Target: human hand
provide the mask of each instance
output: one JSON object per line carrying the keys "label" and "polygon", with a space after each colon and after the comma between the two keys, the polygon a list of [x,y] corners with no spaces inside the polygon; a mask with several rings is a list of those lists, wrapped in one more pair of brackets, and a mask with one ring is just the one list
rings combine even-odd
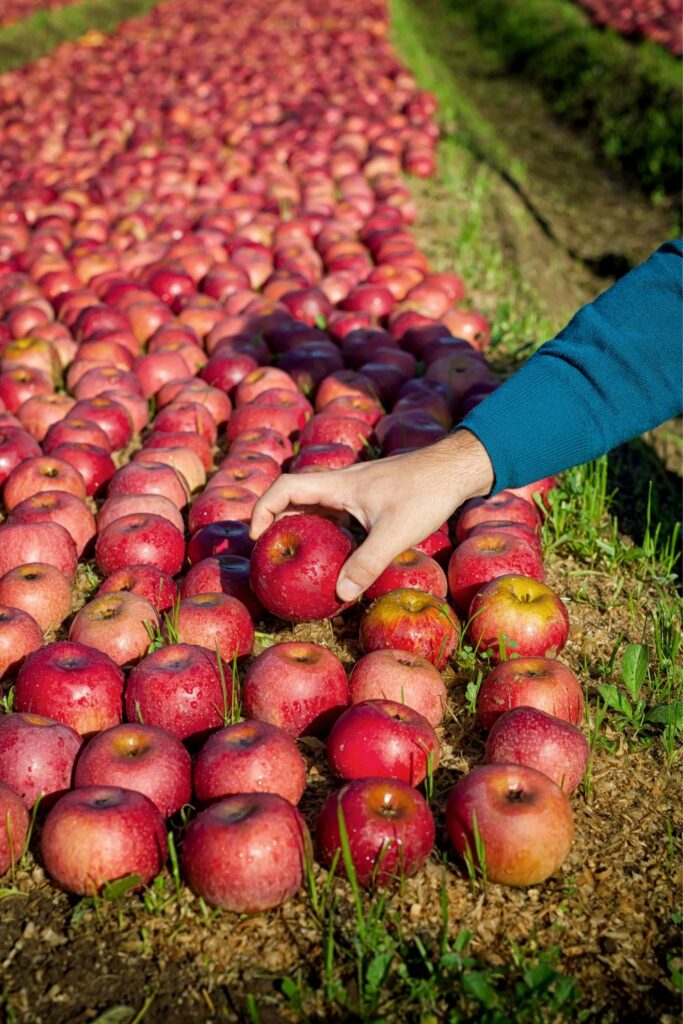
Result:
{"label": "human hand", "polygon": [[337,581],[337,593],[341,601],[351,601],[371,585],[395,556],[432,534],[467,499],[488,494],[493,484],[493,469],[486,449],[471,432],[461,430],[424,449],[375,461],[355,464],[345,469],[320,473],[282,474],[257,502],[252,513],[251,536],[256,540],[276,518],[287,511],[319,506],[349,513],[368,531],[368,537],[345,562]]}

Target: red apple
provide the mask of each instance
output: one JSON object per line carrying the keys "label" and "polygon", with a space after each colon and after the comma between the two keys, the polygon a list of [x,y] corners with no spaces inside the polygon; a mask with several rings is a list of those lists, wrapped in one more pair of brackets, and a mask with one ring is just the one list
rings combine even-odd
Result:
{"label": "red apple", "polygon": [[466,613],[476,592],[486,583],[501,576],[515,574],[527,576],[543,582],[545,575],[542,559],[536,547],[532,547],[523,540],[505,534],[490,532],[463,540],[452,553],[448,568],[448,585],[453,602],[459,610]]}
{"label": "red apple", "polygon": [[565,665],[551,658],[539,657],[520,657],[499,663],[483,680],[478,694],[477,713],[479,724],[485,729],[490,729],[500,715],[518,706],[531,706],[572,724],[579,725],[584,717],[584,699],[580,683],[575,674]]}
{"label": "red apple", "polygon": [[16,607],[0,605],[0,679],[9,673],[15,672],[27,655],[41,647],[43,642],[43,633],[35,619],[28,613]]}
{"label": "red apple", "polygon": [[232,676],[231,665],[219,666],[215,653],[205,647],[188,643],[177,643],[160,648],[142,659],[130,674],[125,694],[126,714],[130,721],[138,721],[167,731],[180,739],[202,735],[222,724],[232,705]]}
{"label": "red apple", "polygon": [[0,831],[0,877],[17,866],[22,855],[29,827],[30,820],[28,811],[20,796],[0,781],[0,821],[4,824]]}
{"label": "red apple", "polygon": [[100,495],[116,471],[116,467],[108,451],[96,445],[79,442],[71,442],[57,445],[52,451],[53,455],[72,466],[79,474],[83,480],[87,496],[91,497]]}
{"label": "red apple", "polygon": [[201,812],[190,824],[183,843],[182,858],[184,873],[190,889],[212,906],[219,906],[234,913],[251,913],[262,912],[280,905],[296,893],[303,883],[309,846],[309,837],[303,818],[296,807],[276,794],[251,793],[226,797]]}
{"label": "red apple", "polygon": [[203,527],[193,534],[188,543],[187,557],[191,566],[204,558],[226,554],[250,557],[254,544],[250,538],[248,524],[240,521],[218,521]]}
{"label": "red apple", "polygon": [[118,570],[127,568],[133,565],[147,565],[154,566],[171,576],[177,574],[183,566],[185,557],[185,546],[183,534],[164,517],[146,513],[136,513],[114,520],[98,535],[95,552],[96,564],[105,577]]}
{"label": "red apple", "polygon": [[535,708],[522,705],[504,713],[496,720],[488,736],[486,747],[486,763],[497,763],[523,765],[536,769],[549,777],[569,796],[581,782],[590,756],[589,742],[579,728],[569,723]]}
{"label": "red apple", "polygon": [[193,785],[196,796],[204,804],[233,794],[263,792],[276,794],[294,804],[298,803],[306,786],[306,770],[305,763],[293,739],[282,729],[262,721],[245,721],[231,725],[212,734],[203,745],[196,759],[193,774]]}
{"label": "red apple", "polygon": [[560,597],[544,584],[525,575],[505,575],[488,583],[475,594],[469,609],[469,630],[471,639],[478,652],[488,651],[495,662],[512,656],[553,657],[564,647],[569,635],[569,619],[567,611]]}
{"label": "red apple", "polygon": [[69,633],[69,639],[91,646],[107,654],[116,664],[121,665],[136,661],[145,654],[150,642],[150,630],[158,629],[159,621],[157,611],[151,603],[134,593],[122,591],[96,597],[84,606],[74,618]]}
{"label": "red apple", "polygon": [[345,825],[351,862],[359,883],[364,886],[379,885],[416,874],[425,864],[431,852],[435,837],[434,819],[425,800],[418,791],[401,781],[382,778],[362,778],[348,783],[328,796],[319,815],[316,828],[316,844],[318,857],[323,865],[329,867],[336,858],[337,868],[343,874],[347,868],[342,857],[341,819]]}
{"label": "red apple", "polygon": [[30,563],[11,570],[0,579],[0,605],[8,605],[26,613],[34,619],[43,633],[51,629],[57,629],[71,612],[72,594],[70,583],[63,574],[53,566],[46,563]]}
{"label": "red apple", "polygon": [[540,517],[535,506],[529,502],[508,491],[502,491],[492,497],[488,498],[475,498],[465,502],[460,511],[456,528],[456,538],[458,542],[464,540],[473,526],[493,520],[504,520],[524,523],[537,533],[540,532]]}
{"label": "red apple", "polygon": [[217,651],[226,665],[226,671],[230,670],[234,659],[248,656],[252,653],[254,638],[254,627],[250,614],[241,601],[226,594],[216,592],[196,594],[181,600],[173,626],[178,642],[196,643],[212,651]]}
{"label": "red apple", "polygon": [[8,512],[26,499],[44,491],[64,491],[82,499],[86,497],[85,485],[80,474],[66,462],[52,456],[41,456],[27,459],[13,469],[5,481],[3,492],[3,500]]}
{"label": "red apple", "polygon": [[343,665],[335,655],[320,645],[306,642],[287,642],[274,645],[258,655],[248,668],[243,684],[242,697],[245,715],[278,726],[292,736],[325,733],[349,701],[348,683]]}
{"label": "red apple", "polygon": [[125,723],[105,730],[89,741],[79,757],[74,774],[74,787],[95,786],[115,786],[145,794],[164,818],[168,818],[191,800],[191,758],[181,741],[163,729],[136,723]]}
{"label": "red apple", "polygon": [[417,549],[411,548],[395,557],[372,585],[364,593],[366,599],[372,600],[392,590],[403,588],[422,590],[444,599],[447,593],[447,582],[445,573],[436,561]]}
{"label": "red apple", "polygon": [[151,514],[163,517],[173,524],[180,532],[184,534],[184,523],[182,515],[176,505],[163,495],[153,494],[131,494],[108,497],[99,510],[97,522],[98,532],[102,532],[114,521],[125,516],[133,514]]}
{"label": "red apple", "polygon": [[48,873],[61,888],[79,895],[94,894],[106,883],[130,875],[138,875],[141,885],[145,885],[160,872],[166,857],[166,833],[162,817],[153,803],[141,793],[109,786],[93,786],[76,789],[61,797],[48,813],[41,836],[41,853]]}
{"label": "red apple", "polygon": [[462,858],[471,857],[476,865],[478,861],[477,847],[482,850],[484,864],[478,863],[490,882],[518,886],[536,885],[544,881],[558,870],[568,855],[573,837],[573,816],[567,797],[549,778],[532,768],[516,765],[497,764],[478,767],[462,778],[451,792],[446,809],[446,825],[451,843]]}
{"label": "red apple", "polygon": [[137,494],[157,494],[166,497],[180,510],[187,505],[190,495],[188,484],[180,474],[170,466],[161,465],[141,461],[129,463],[119,468],[108,484],[108,494],[110,498],[115,496]]}
{"label": "red apple", "polygon": [[153,565],[141,565],[135,564],[115,571],[109,575],[99,588],[97,596],[123,591],[132,593],[142,597],[149,601],[159,613],[166,611],[174,605],[178,597],[178,587],[169,574],[162,571]]}
{"label": "red apple", "polygon": [[27,498],[14,507],[9,520],[10,524],[23,525],[28,528],[32,528],[49,523],[58,525],[66,531],[74,544],[77,556],[81,557],[89,547],[95,535],[95,520],[90,509],[83,499],[64,491],[42,491]]}
{"label": "red apple", "polygon": [[408,706],[391,700],[369,700],[354,704],[339,717],[333,726],[327,741],[327,754],[331,769],[338,776],[344,779],[366,778],[370,776],[397,779],[412,786],[418,786],[429,772],[436,770],[439,759],[439,744],[433,729],[427,719]]}
{"label": "red apple", "polygon": [[19,794],[28,808],[32,808],[39,796],[47,796],[70,789],[74,764],[82,743],[81,737],[74,729],[53,719],[31,714],[13,713],[0,718],[0,781]]}
{"label": "red apple", "polygon": [[223,593],[236,598],[244,604],[254,621],[260,620],[263,610],[250,585],[250,568],[249,559],[240,556],[228,554],[208,557],[194,564],[187,574],[182,584],[181,594],[184,599],[201,593]]}
{"label": "red apple", "polygon": [[106,654],[82,644],[73,642],[56,642],[37,650],[26,659],[18,674],[15,693],[15,706],[17,711],[53,718],[68,725],[81,735],[98,732],[120,722],[122,715],[123,672]]}
{"label": "red apple", "polygon": [[251,559],[251,582],[254,592],[265,608],[273,614],[290,621],[305,621],[333,617],[343,608],[336,595],[336,580],[342,565],[352,550],[352,543],[348,536],[330,521],[319,516],[304,513],[288,516],[272,524],[256,542]]}
{"label": "red apple", "polygon": [[389,592],[376,599],[365,613],[361,622],[360,637],[361,647],[365,653],[389,648],[408,651],[426,658],[439,669],[444,667],[457,648],[459,636],[459,623],[454,613],[445,601],[433,595],[409,588],[401,588]]}
{"label": "red apple", "polygon": [[258,496],[246,487],[235,484],[210,487],[195,498],[191,506],[188,519],[189,530],[192,535],[201,528],[217,521],[235,521],[250,522],[252,511]]}
{"label": "red apple", "polygon": [[349,679],[349,691],[352,704],[375,700],[387,700],[401,704],[423,716],[434,728],[440,724],[445,713],[447,694],[443,679],[431,662],[409,651],[397,650],[378,650],[365,655],[356,662]]}

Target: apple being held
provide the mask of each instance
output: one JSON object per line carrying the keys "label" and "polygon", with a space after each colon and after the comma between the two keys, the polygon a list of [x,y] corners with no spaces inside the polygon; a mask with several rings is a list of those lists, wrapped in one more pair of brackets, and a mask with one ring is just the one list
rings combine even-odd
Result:
{"label": "apple being held", "polygon": [[439,744],[433,729],[427,719],[406,705],[389,700],[370,700],[355,704],[344,712],[331,729],[327,743],[327,754],[331,769],[337,776],[347,780],[358,778],[377,777],[397,779],[412,786],[418,786],[428,774],[436,770],[439,758]]}
{"label": "apple being held", "polygon": [[544,584],[526,575],[504,575],[485,585],[475,595],[469,608],[470,636],[477,652],[488,651],[494,661],[508,659],[513,655],[554,657],[565,646],[569,633],[569,619],[567,611],[560,597]]}
{"label": "apple being held", "polygon": [[439,669],[444,667],[457,648],[459,633],[459,624],[454,612],[444,600],[416,589],[402,588],[387,593],[376,599],[364,614],[360,628],[360,640],[363,651],[367,653],[384,649],[396,649],[409,651],[427,659]]}
{"label": "apple being held", "polygon": [[316,845],[318,857],[324,866],[330,867],[336,857],[338,871],[345,871],[341,835],[342,821],[347,835],[350,859],[359,883],[364,886],[379,885],[414,874],[424,866],[433,847],[435,836],[434,820],[425,799],[416,789],[398,780],[373,777],[353,780],[328,796],[319,814],[316,830]]}
{"label": "apple being held", "polygon": [[209,806],[192,820],[185,835],[182,850],[183,869],[190,889],[212,906],[217,906],[236,913],[257,913],[278,906],[295,894],[303,883],[310,842],[304,819],[294,805],[276,794],[268,793],[249,793],[226,797]]}
{"label": "apple being held", "polygon": [[131,722],[112,727],[100,733],[88,742],[78,759],[73,782],[75,788],[87,786],[113,786],[142,793],[150,799],[164,818],[168,818],[191,800],[191,758],[181,741],[165,730],[150,725]]}
{"label": "apple being held", "polygon": [[266,722],[253,720],[236,723],[214,732],[206,741],[198,754],[193,771],[193,786],[195,794],[203,804],[234,794],[262,792],[274,793],[294,804],[298,803],[306,786],[306,766],[295,742],[284,730]]}
{"label": "apple being held", "polygon": [[533,768],[548,776],[569,796],[581,782],[585,772],[590,752],[588,741],[579,728],[533,707],[520,706],[506,712],[497,719],[488,736],[486,747],[486,763],[518,764]]}
{"label": "apple being held", "polygon": [[[507,764],[490,764],[476,768],[458,782],[449,796],[446,809],[446,826],[451,843],[461,858],[471,857],[490,882],[518,886],[527,886],[541,883],[557,871],[567,857],[572,844],[574,828],[572,811],[568,799],[559,787],[545,775],[533,768]],[[479,858],[478,849],[483,853],[483,864]]]}
{"label": "apple being held", "polygon": [[347,534],[327,519],[311,514],[303,513],[284,517],[271,525],[256,542],[251,558],[251,587],[263,606],[273,614],[290,621],[300,622],[333,617],[344,607],[336,596],[336,582],[340,569],[354,547]]}
{"label": "apple being held", "polygon": [[138,875],[141,885],[145,885],[159,873],[166,858],[167,840],[163,819],[155,805],[142,793],[110,786],[89,786],[73,790],[58,799],[47,815],[41,837],[41,853],[47,872],[62,889],[78,895],[95,894],[104,884],[129,875]]}
{"label": "apple being held", "polygon": [[484,729],[489,729],[502,714],[518,706],[531,706],[574,725],[580,725],[584,715],[584,698],[579,680],[569,667],[554,659],[542,657],[521,657],[499,663],[484,679],[479,690],[477,705],[477,720]]}
{"label": "apple being held", "polygon": [[126,716],[131,721],[139,721],[166,731],[182,740],[203,734],[222,725],[232,705],[232,676],[229,664],[221,672],[215,652],[196,644],[174,643],[147,654],[131,671],[125,691]]}
{"label": "apple being held", "polygon": [[0,822],[4,823],[0,831],[0,877],[18,864],[22,854],[29,826],[29,813],[21,797],[8,786],[0,781]]}
{"label": "apple being held", "polygon": [[40,795],[45,797],[71,788],[73,767],[82,743],[80,735],[68,725],[39,715],[12,713],[0,718],[0,781],[16,792],[30,810]]}
{"label": "apple being held", "polygon": [[306,642],[287,642],[274,645],[259,654],[249,667],[244,680],[242,694],[244,712],[248,717],[279,726],[291,736],[325,733],[349,702],[348,682],[343,665],[335,655],[320,645]]}

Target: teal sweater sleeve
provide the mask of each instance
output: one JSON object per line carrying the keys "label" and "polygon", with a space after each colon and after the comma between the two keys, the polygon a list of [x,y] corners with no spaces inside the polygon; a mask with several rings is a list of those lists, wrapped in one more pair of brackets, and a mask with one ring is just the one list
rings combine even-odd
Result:
{"label": "teal sweater sleeve", "polygon": [[669,241],[590,304],[582,308],[554,339],[543,344],[521,369],[466,416],[461,425],[479,438],[490,456],[495,474],[494,493],[508,487],[521,486],[604,454],[617,445],[679,414],[683,406],[683,240]]}

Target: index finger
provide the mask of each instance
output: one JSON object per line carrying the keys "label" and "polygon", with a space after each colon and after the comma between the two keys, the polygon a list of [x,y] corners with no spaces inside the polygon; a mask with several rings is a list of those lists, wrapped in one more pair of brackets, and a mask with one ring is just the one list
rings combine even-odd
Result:
{"label": "index finger", "polygon": [[282,474],[258,500],[252,512],[250,531],[250,535],[255,541],[271,525],[275,518],[291,506],[321,506],[342,511],[347,507],[342,497],[346,488],[339,486],[339,473],[334,471],[322,473],[300,474]]}

